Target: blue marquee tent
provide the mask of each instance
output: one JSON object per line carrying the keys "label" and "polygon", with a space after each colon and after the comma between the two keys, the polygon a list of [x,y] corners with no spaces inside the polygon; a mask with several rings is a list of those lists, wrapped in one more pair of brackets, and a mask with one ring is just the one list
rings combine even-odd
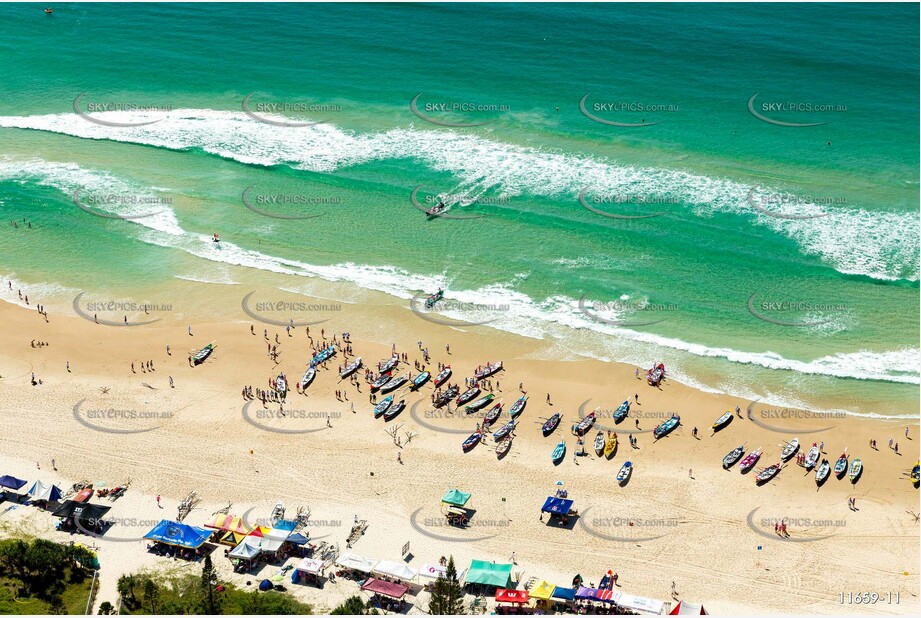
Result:
{"label": "blue marquee tent", "polygon": [[571,601],[575,599],[576,589],[568,588],[557,586],[554,590],[552,594],[552,598],[567,601]]}
{"label": "blue marquee tent", "polygon": [[3,475],[0,479],[0,486],[15,490],[18,490],[23,487],[26,483],[26,481],[17,478],[9,475]]}
{"label": "blue marquee tent", "polygon": [[548,497],[545,502],[542,508],[542,512],[546,512],[558,515],[567,515],[571,509],[574,502],[573,500],[552,497]]}
{"label": "blue marquee tent", "polygon": [[145,539],[190,549],[198,548],[206,542],[215,531],[166,520],[162,520],[145,535]]}
{"label": "blue marquee tent", "polygon": [[296,532],[287,537],[287,542],[291,543],[295,545],[304,545],[310,542],[309,536],[298,532]]}

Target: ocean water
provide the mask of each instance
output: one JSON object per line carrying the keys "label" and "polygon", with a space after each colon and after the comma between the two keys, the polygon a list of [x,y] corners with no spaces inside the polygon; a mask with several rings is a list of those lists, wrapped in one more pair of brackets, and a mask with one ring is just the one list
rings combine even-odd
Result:
{"label": "ocean water", "polygon": [[[188,279],[240,284],[272,272],[287,290],[318,280],[338,281],[406,300],[444,285],[450,298],[470,304],[452,317],[558,342],[572,354],[649,365],[661,359],[678,379],[703,387],[784,403],[886,416],[918,415],[919,261],[918,6],[906,5],[409,5],[57,5],[50,17],[35,5],[11,4],[0,6],[0,205],[6,221],[28,219],[34,229],[0,226],[0,272],[66,295],[77,289],[116,294]],[[419,204],[449,203],[448,217],[427,219],[410,200],[414,190]],[[78,203],[129,220],[92,216],[74,205]],[[208,241],[214,231],[224,239],[219,251]]]}

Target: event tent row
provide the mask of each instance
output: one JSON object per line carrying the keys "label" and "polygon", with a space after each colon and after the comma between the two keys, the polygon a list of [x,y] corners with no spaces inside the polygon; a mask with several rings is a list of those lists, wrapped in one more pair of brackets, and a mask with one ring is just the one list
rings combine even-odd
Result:
{"label": "event tent row", "polygon": [[[416,569],[403,562],[370,559],[354,553],[344,553],[336,559],[336,564],[340,567],[368,575],[386,577],[400,580],[406,582],[423,582],[423,580],[433,580],[446,575],[446,568],[440,565],[430,564],[423,565],[420,569]],[[464,571],[458,575],[459,581],[463,579]],[[305,565],[305,571],[309,565],[306,561],[302,561]]]}

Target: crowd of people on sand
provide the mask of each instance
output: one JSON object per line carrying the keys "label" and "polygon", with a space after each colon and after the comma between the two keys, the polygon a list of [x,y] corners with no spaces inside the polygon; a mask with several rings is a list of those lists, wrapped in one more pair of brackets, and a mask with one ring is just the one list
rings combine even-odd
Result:
{"label": "crowd of people on sand", "polygon": [[242,390],[243,398],[248,401],[257,400],[261,402],[265,408],[267,402],[278,403],[284,403],[284,398],[274,387],[275,379],[270,377],[270,389],[265,389],[255,388],[252,386],[244,386]]}

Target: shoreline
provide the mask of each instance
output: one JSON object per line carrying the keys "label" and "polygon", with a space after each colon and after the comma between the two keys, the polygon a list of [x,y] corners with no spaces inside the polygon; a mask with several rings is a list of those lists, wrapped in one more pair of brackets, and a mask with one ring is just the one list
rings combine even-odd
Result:
{"label": "shoreline", "polygon": [[[235,266],[233,281],[208,281],[187,275],[177,276],[173,280],[161,282],[138,293],[137,298],[168,298],[181,297],[194,299],[188,307],[190,314],[154,314],[161,324],[181,325],[191,321],[211,321],[216,319],[238,323],[255,322],[244,307],[240,310],[243,289],[258,290],[261,297],[268,298],[273,294],[292,303],[338,305],[338,310],[321,314],[319,322],[335,320],[343,306],[367,315],[371,308],[387,311],[394,322],[411,324],[410,329],[430,331],[432,320],[424,317],[420,320],[412,317],[417,298],[404,298],[391,292],[363,287],[350,280],[331,280],[320,277],[307,278],[292,288],[285,274],[251,269],[245,266]],[[443,318],[442,327],[494,336],[564,362],[590,361],[632,368],[637,366],[627,361],[616,360],[584,350],[577,352],[548,333],[539,336],[475,322],[466,324],[451,318]],[[753,401],[772,406],[810,411],[817,414],[832,416],[845,414],[851,417],[896,422],[909,422],[917,418],[916,414],[897,415],[858,411],[825,404],[814,407],[795,397],[773,393],[764,398],[732,392],[721,387],[703,383],[697,377],[671,373],[670,381],[699,392],[745,402],[743,408]],[[864,383],[899,386],[911,384],[868,378],[840,377],[820,374],[802,373],[789,369],[771,369],[761,365],[716,358],[718,362],[770,372],[781,372],[789,375],[787,381],[794,381],[801,377],[816,378],[821,377],[849,382],[851,387]],[[64,318],[74,318],[73,299],[56,298],[51,313]],[[685,350],[664,346],[661,354],[690,354],[690,359],[682,359],[684,364],[697,360],[697,366],[711,361],[712,357],[695,355]],[[0,293],[0,302],[35,311],[35,298],[29,307],[15,298],[15,292],[5,287]],[[629,337],[618,341],[621,346],[642,343]],[[38,287],[52,286],[59,295],[69,288],[47,283]],[[184,296],[173,289],[178,286],[193,293]],[[710,373],[716,382],[722,379],[719,375]],[[821,397],[820,393],[811,393],[806,397]],[[127,298],[120,294],[111,298]],[[643,343],[655,347],[659,344]]]}

